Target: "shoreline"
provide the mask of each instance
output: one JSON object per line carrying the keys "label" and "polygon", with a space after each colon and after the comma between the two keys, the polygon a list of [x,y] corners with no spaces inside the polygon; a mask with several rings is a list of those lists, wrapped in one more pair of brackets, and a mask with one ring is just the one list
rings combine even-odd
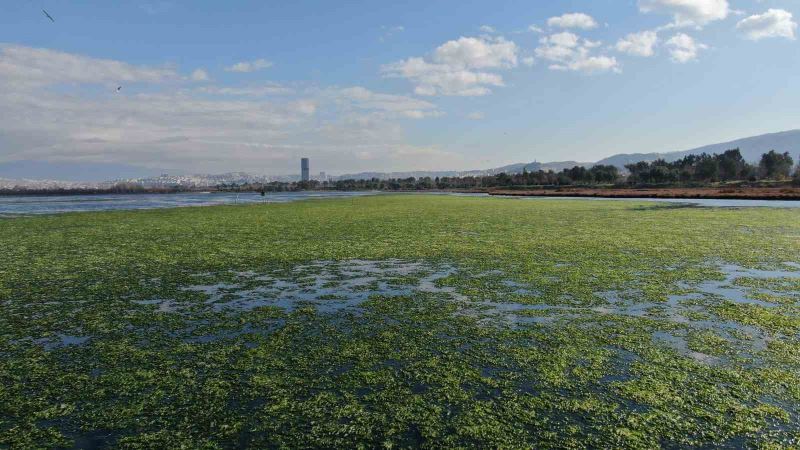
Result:
{"label": "shoreline", "polygon": [[[483,194],[491,196],[528,197],[595,198],[624,199],[672,199],[745,200],[800,201],[800,186],[791,186],[786,185],[775,187],[673,187],[653,188],[573,187],[517,189],[512,188],[444,189],[408,190],[361,190],[343,191],[327,189],[315,190],[266,191],[265,197],[278,194],[375,192],[386,194],[414,193],[419,194],[447,193],[454,194]],[[217,195],[256,194],[261,192],[248,190],[236,191],[210,190],[188,191],[154,191],[108,192],[87,191],[79,192],[0,192],[0,199],[11,197],[44,197],[122,195],[128,196],[153,195],[194,195],[203,194],[213,196]]]}
{"label": "shoreline", "polygon": [[737,188],[713,188],[704,187],[700,188],[574,188],[511,190],[503,189],[496,189],[489,191],[489,195],[504,196],[535,197],[570,197],[607,198],[688,199],[733,200],[770,200],[783,201],[800,200],[800,187],[767,187],[759,188],[755,187]]}

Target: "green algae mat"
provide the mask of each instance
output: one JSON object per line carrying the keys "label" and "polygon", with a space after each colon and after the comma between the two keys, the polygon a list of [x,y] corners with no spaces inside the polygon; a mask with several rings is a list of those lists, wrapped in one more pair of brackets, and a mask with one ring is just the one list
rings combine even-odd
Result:
{"label": "green algae mat", "polygon": [[0,448],[394,448],[417,447],[561,448],[663,448],[710,447],[796,448],[800,443],[800,210],[701,208],[659,203],[568,200],[531,200],[423,195],[378,196],[277,204],[71,214],[0,219]]}

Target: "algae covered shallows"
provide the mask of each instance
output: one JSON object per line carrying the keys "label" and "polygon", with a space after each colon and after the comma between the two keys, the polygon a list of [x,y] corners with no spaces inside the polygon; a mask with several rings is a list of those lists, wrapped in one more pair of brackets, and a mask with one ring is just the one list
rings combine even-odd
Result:
{"label": "algae covered shallows", "polygon": [[0,447],[185,447],[196,448],[269,447],[709,447],[792,447],[800,432],[800,323],[799,316],[800,211],[772,209],[669,208],[650,203],[497,199],[417,195],[131,212],[82,213],[0,220],[0,356]]}

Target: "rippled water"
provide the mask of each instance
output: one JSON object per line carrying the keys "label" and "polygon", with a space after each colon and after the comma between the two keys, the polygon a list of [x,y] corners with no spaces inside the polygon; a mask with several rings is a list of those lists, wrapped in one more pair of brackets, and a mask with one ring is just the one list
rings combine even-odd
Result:
{"label": "rippled water", "polygon": [[[383,194],[376,191],[342,192],[334,191],[305,191],[303,192],[292,192],[272,193],[262,196],[258,193],[197,193],[151,194],[65,195],[31,196],[0,196],[0,217],[7,216],[62,213],[67,212],[114,210],[127,210],[218,205],[222,204],[281,203],[318,198],[336,198]],[[603,200],[671,203],[710,207],[751,207],[800,208],[800,201],[754,200],[686,199],[619,198],[581,197],[514,197],[496,196],[496,198],[510,198],[518,200]],[[477,193],[473,194],[442,192],[404,193],[404,195],[443,195],[488,197],[488,194]]]}
{"label": "rippled water", "polygon": [[21,196],[0,196],[0,216],[62,213],[67,212],[114,210],[127,210],[217,205],[221,204],[274,203],[282,203],[313,198],[335,198],[372,195],[376,192],[333,192],[290,192],[270,193],[262,196],[258,193],[187,193],[165,194],[129,194],[73,195]]}

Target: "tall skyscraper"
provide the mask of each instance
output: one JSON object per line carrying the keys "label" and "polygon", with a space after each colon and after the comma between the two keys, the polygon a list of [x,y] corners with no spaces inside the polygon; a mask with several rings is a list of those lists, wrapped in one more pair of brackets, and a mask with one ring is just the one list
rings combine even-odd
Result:
{"label": "tall skyscraper", "polygon": [[301,158],[301,181],[309,181],[310,179],[310,175],[309,158]]}

